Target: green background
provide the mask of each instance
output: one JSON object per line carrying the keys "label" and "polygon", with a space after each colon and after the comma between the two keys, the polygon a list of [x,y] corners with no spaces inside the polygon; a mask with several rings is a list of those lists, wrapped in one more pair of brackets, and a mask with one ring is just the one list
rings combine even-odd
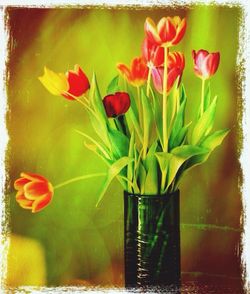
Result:
{"label": "green background", "polygon": [[[187,7],[142,9],[134,8],[107,9],[109,7],[77,9],[41,9],[9,8],[8,13],[8,28],[10,32],[8,74],[8,101],[7,126],[10,138],[6,163],[9,175],[9,187],[7,193],[7,205],[10,205],[10,228],[13,234],[37,240],[44,250],[45,260],[46,285],[74,285],[78,284],[123,286],[123,198],[122,189],[117,181],[113,182],[99,208],[95,206],[102,183],[102,178],[97,178],[75,183],[56,191],[51,205],[41,212],[34,214],[20,208],[15,201],[14,181],[23,170],[44,175],[55,185],[73,177],[107,170],[104,163],[84,147],[83,138],[73,130],[81,130],[95,137],[84,108],[75,101],[69,101],[61,97],[52,96],[42,85],[37,78],[43,74],[43,67],[46,66],[56,72],[64,72],[79,64],[90,79],[95,71],[103,97],[110,80],[117,74],[116,65],[120,61],[129,64],[132,58],[141,54],[140,48],[144,35],[143,26],[147,15],[157,21],[162,17],[178,15],[187,18],[187,28],[185,36],[176,49],[185,52],[186,65],[182,80],[185,86],[188,98],[187,109],[187,122],[195,117],[200,99],[201,82],[193,73],[192,49],[206,49],[212,52],[218,51],[222,54],[218,72],[211,80],[212,94],[219,96],[215,129],[230,127],[231,131],[220,148],[213,153],[207,163],[190,171],[183,179],[180,187],[181,193],[181,236],[183,281],[195,280],[199,284],[223,280],[230,285],[240,283],[240,234],[241,198],[239,186],[240,172],[238,158],[240,143],[240,134],[241,94],[238,88],[239,77],[236,70],[236,62],[241,11],[238,7],[200,6]],[[12,284],[37,284],[24,277],[21,282],[14,278]]]}

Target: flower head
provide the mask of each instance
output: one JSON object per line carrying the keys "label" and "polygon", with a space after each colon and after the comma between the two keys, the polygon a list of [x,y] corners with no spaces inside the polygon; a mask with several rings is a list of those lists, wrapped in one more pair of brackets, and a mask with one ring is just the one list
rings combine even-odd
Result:
{"label": "flower head", "polygon": [[130,106],[130,98],[127,92],[116,92],[115,94],[111,94],[104,97],[103,102],[106,113],[108,117],[116,117],[125,113],[126,113]]}
{"label": "flower head", "polygon": [[192,54],[194,62],[194,71],[196,75],[200,78],[205,80],[210,78],[211,76],[215,74],[218,68],[220,60],[220,54],[219,52],[209,53],[208,51],[202,49],[197,51],[193,50]]}
{"label": "flower head", "polygon": [[157,45],[164,46],[172,46],[178,44],[184,36],[186,28],[186,20],[185,18],[181,20],[182,19],[178,16],[174,16],[176,17],[165,17],[161,18],[157,25],[156,25],[152,19],[148,17],[145,22],[145,32],[148,39],[153,43]]}
{"label": "flower head", "polygon": [[47,179],[42,176],[37,174],[27,173],[22,172],[20,178],[15,181],[14,186],[17,191],[16,200],[22,208],[31,210],[34,213],[39,211],[46,207],[50,203],[52,199],[54,189],[51,183]]}
{"label": "flower head", "polygon": [[124,64],[120,63],[117,65],[117,69],[119,70],[121,74],[125,76],[125,77],[129,83],[136,87],[143,85],[147,79],[148,73],[148,69],[144,59],[141,57],[137,57],[132,60],[130,68],[129,68]]}
{"label": "flower head", "polygon": [[[175,82],[178,77],[179,79],[179,84],[182,75],[185,64],[185,60],[183,54],[179,52],[172,52],[168,54],[168,67],[167,92],[169,93]],[[163,90],[163,82],[164,68],[162,65],[161,67],[153,68],[152,71],[152,76],[154,85],[157,91],[162,94]]]}
{"label": "flower head", "polygon": [[150,39],[145,38],[142,45],[142,50],[143,56],[147,63],[148,67],[157,67],[163,65],[164,61],[164,48],[153,43],[149,40]]}
{"label": "flower head", "polygon": [[49,69],[45,67],[44,70],[44,75],[38,78],[41,82],[50,93],[57,96],[62,96],[70,100],[75,100],[74,97],[78,97],[82,95],[90,88],[90,84],[88,78],[82,70],[79,65],[75,65],[74,70],[69,70],[66,74],[60,73],[56,73]]}

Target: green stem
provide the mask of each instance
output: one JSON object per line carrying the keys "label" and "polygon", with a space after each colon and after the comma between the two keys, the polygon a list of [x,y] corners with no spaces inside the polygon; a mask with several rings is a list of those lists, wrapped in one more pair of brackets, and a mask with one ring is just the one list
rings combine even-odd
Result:
{"label": "green stem", "polygon": [[54,189],[57,189],[72,183],[77,181],[84,180],[90,178],[104,176],[106,176],[106,173],[98,173],[94,174],[91,174],[83,176],[80,176],[70,179],[55,186],[54,185]]}
{"label": "green stem", "polygon": [[205,79],[202,79],[202,83],[201,94],[201,116],[203,114],[204,110],[204,98],[205,84]]}
{"label": "green stem", "polygon": [[147,92],[147,97],[149,97],[150,86],[151,76],[152,71],[152,67],[150,65],[149,69],[147,81],[147,87],[146,94]]}
{"label": "green stem", "polygon": [[140,88],[141,87],[137,86],[137,92],[138,106],[139,119],[139,123],[141,126],[142,122],[142,108],[141,101],[140,92]]}
{"label": "green stem", "polygon": [[162,151],[167,152],[168,150],[168,144],[167,119],[167,86],[168,74],[167,70],[168,62],[168,48],[166,45],[164,48],[164,67],[163,86],[163,111],[162,115],[163,121],[163,142],[164,150]]}

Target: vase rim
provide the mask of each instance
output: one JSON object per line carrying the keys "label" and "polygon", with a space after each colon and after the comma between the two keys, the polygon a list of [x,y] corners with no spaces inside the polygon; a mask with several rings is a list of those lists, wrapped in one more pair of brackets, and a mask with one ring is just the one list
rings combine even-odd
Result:
{"label": "vase rim", "polygon": [[176,190],[170,193],[158,194],[144,194],[128,192],[129,191],[124,190],[124,195],[129,197],[146,198],[153,198],[153,199],[169,197],[171,195],[176,195],[174,194],[178,195],[180,191],[179,189]]}

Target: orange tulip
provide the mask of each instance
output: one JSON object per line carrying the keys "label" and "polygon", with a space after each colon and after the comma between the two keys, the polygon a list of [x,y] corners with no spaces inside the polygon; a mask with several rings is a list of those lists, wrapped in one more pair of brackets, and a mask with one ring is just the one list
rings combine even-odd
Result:
{"label": "orange tulip", "polygon": [[196,75],[200,78],[205,80],[210,78],[211,76],[215,74],[218,68],[220,60],[220,52],[210,53],[208,51],[201,49],[196,52],[194,49],[192,52],[192,54],[194,62],[194,71]]}
{"label": "orange tulip", "polygon": [[[179,79],[179,84],[182,75],[185,64],[185,60],[183,54],[179,52],[170,52],[168,56],[168,65],[167,86],[167,92],[169,93],[175,82],[178,77]],[[152,71],[152,77],[154,85],[157,91],[162,94],[163,92],[163,82],[164,68],[162,65],[161,67],[153,68]]]}
{"label": "orange tulip", "polygon": [[147,79],[148,73],[148,69],[144,59],[141,57],[137,57],[139,58],[135,58],[132,60],[130,68],[129,68],[124,64],[120,63],[117,65],[117,69],[119,70],[121,74],[125,76],[125,77],[129,83],[136,87],[143,85]]}
{"label": "orange tulip", "polygon": [[75,100],[74,97],[78,97],[82,95],[90,88],[90,84],[88,78],[82,70],[79,65],[75,65],[74,70],[69,70],[66,74],[60,73],[56,73],[49,69],[45,67],[44,70],[44,75],[38,78],[41,82],[50,93],[57,96],[62,96],[70,100]]}
{"label": "orange tulip", "polygon": [[17,191],[16,200],[22,208],[31,210],[34,213],[39,211],[44,208],[51,202],[54,190],[52,185],[47,179],[42,176],[37,174],[27,173],[22,172],[20,178],[15,181],[14,186]]}
{"label": "orange tulip", "polygon": [[145,38],[142,45],[142,50],[143,56],[147,63],[148,67],[157,67],[163,65],[164,61],[164,48],[157,45],[156,45],[146,38]]}
{"label": "orange tulip", "polygon": [[161,18],[157,25],[156,25],[152,19],[148,17],[145,22],[145,32],[148,39],[153,43],[157,45],[164,46],[172,46],[178,44],[184,36],[186,28],[186,20],[185,18],[181,20],[179,16],[174,16],[176,17],[165,17]]}

